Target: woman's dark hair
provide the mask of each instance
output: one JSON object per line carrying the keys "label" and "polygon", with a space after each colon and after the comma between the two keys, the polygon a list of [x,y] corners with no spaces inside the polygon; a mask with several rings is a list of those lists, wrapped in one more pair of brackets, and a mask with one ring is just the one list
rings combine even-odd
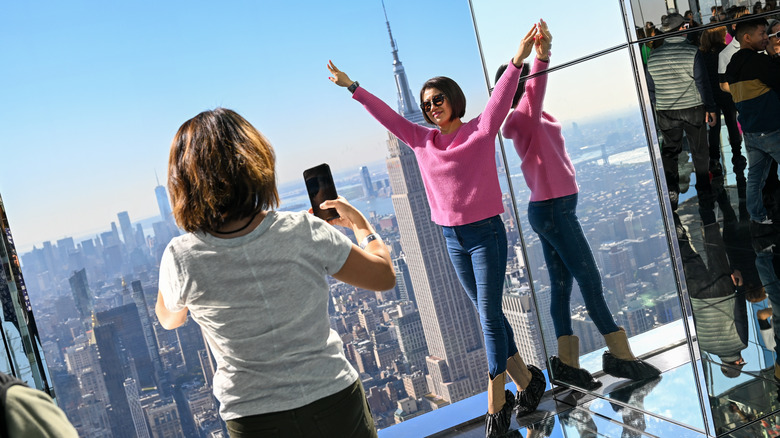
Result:
{"label": "woman's dark hair", "polygon": [[[524,93],[525,79],[529,73],[530,69],[530,65],[527,63],[523,63],[518,86],[518,87],[513,98],[512,108],[515,108]],[[497,83],[509,65],[505,63],[500,66],[497,71],[495,77],[495,83]]]}
{"label": "woman's dark hair", "polygon": [[186,122],[179,128],[173,140],[169,157],[168,186],[173,206],[173,214],[180,227],[189,232],[218,230],[225,222],[252,216],[260,210],[271,209],[279,205],[279,198],[276,185],[274,152],[268,140],[246,120],[234,111],[222,107],[199,114]]}
{"label": "woman's dark hair", "polygon": [[[435,88],[442,92],[450,103],[452,110],[451,121],[465,116],[466,100],[464,93],[456,82],[448,77],[440,76],[430,79],[424,83],[420,91],[420,102],[423,102],[425,91],[430,88]],[[424,119],[431,124],[435,124],[428,116],[423,110]]]}

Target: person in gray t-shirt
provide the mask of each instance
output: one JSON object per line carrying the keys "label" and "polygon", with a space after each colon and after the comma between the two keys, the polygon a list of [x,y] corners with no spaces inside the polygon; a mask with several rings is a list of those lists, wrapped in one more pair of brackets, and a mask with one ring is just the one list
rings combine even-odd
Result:
{"label": "person in gray t-shirt", "polygon": [[[330,328],[327,308],[328,292],[327,275],[365,289],[386,290],[395,286],[395,276],[388,250],[363,215],[342,198],[322,202],[322,208],[335,208],[340,217],[326,222],[306,212],[294,213],[272,211],[278,204],[274,152],[265,137],[235,111],[219,108],[199,114],[180,126],[171,146],[168,180],[176,223],[188,233],[171,240],[161,259],[156,313],[163,328],[174,329],[186,322],[188,313],[200,326],[218,364],[212,386],[231,437],[266,436],[297,436],[317,430],[324,436],[375,437],[376,432],[358,374],[345,357],[340,337]],[[362,247],[356,246],[331,224],[351,228]]]}

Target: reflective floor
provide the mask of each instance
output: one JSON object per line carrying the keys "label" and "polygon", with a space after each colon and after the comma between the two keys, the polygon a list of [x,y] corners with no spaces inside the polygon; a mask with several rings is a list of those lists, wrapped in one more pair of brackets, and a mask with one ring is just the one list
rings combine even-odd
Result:
{"label": "reflective floor", "polygon": [[[658,379],[642,382],[632,382],[599,375],[604,384],[598,396],[560,387],[546,393],[537,411],[529,415],[513,419],[511,437],[706,437],[696,390],[690,379],[692,371],[690,362],[679,364],[687,355],[686,346],[679,346],[657,354],[648,359],[664,372]],[[771,373],[738,372],[725,379],[713,379],[708,389],[713,412],[714,433],[720,436],[736,438],[774,437],[780,436],[780,415],[768,415],[779,408],[778,387],[771,378]],[[484,418],[480,415],[457,426],[426,435],[432,437],[484,437]],[[721,375],[721,364],[705,358],[697,362],[698,366]]]}

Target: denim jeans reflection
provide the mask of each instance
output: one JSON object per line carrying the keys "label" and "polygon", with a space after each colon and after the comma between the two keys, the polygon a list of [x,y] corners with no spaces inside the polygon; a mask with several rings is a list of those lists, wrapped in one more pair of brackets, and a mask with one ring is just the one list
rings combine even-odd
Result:
{"label": "denim jeans reflection", "polygon": [[551,289],[551,302],[550,309],[554,327],[557,337],[573,335],[570,300],[572,291],[573,279],[577,280],[589,315],[602,335],[619,330],[604,299],[601,277],[592,252],[576,215],[578,193],[566,196],[542,201],[529,202],[528,216],[532,229],[539,235],[550,279]]}
{"label": "denim jeans reflection", "polygon": [[748,170],[746,196],[746,205],[751,218],[754,222],[762,222],[767,219],[767,212],[763,204],[762,191],[769,172],[772,159],[780,163],[780,130],[764,133],[743,133],[748,159]]}
{"label": "denim jeans reflection", "polygon": [[503,286],[507,262],[507,240],[504,225],[499,215],[473,223],[457,226],[442,226],[442,231],[450,258],[461,284],[478,311],[483,332],[487,358],[491,379],[506,371],[507,359],[517,353],[513,332],[503,312],[502,305]]}
{"label": "denim jeans reflection", "polygon": [[[761,282],[764,286],[767,296],[772,306],[773,313],[772,318],[772,323],[775,339],[780,341],[780,281],[777,276],[773,264],[773,259],[774,255],[772,251],[761,251],[756,253],[756,257],[755,264],[758,271]],[[775,351],[776,352],[775,359],[776,363],[780,366],[780,342],[776,342]]]}

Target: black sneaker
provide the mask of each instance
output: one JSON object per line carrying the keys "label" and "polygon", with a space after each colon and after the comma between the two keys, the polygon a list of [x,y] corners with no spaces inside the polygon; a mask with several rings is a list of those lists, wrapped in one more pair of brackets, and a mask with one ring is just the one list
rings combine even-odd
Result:
{"label": "black sneaker", "polygon": [[524,415],[535,411],[537,408],[546,388],[546,380],[541,370],[535,366],[529,364],[526,368],[531,372],[532,376],[531,380],[526,388],[522,391],[518,391],[516,399],[517,415],[518,416]]}
{"label": "black sneaker", "polygon": [[596,379],[585,369],[572,367],[564,363],[556,356],[552,356],[550,359],[551,368],[552,370],[553,380],[562,383],[571,385],[588,390],[592,390],[599,387],[603,384]]}
{"label": "black sneaker", "polygon": [[515,403],[515,398],[511,391],[505,390],[506,401],[501,411],[494,414],[487,413],[485,417],[486,428],[485,433],[486,438],[503,437],[509,430],[512,413]]}
{"label": "black sneaker", "polygon": [[625,378],[636,381],[644,380],[654,378],[660,375],[660,370],[652,365],[641,360],[642,359],[630,360],[619,359],[606,350],[602,355],[603,363],[603,371],[606,373],[616,377]]}

